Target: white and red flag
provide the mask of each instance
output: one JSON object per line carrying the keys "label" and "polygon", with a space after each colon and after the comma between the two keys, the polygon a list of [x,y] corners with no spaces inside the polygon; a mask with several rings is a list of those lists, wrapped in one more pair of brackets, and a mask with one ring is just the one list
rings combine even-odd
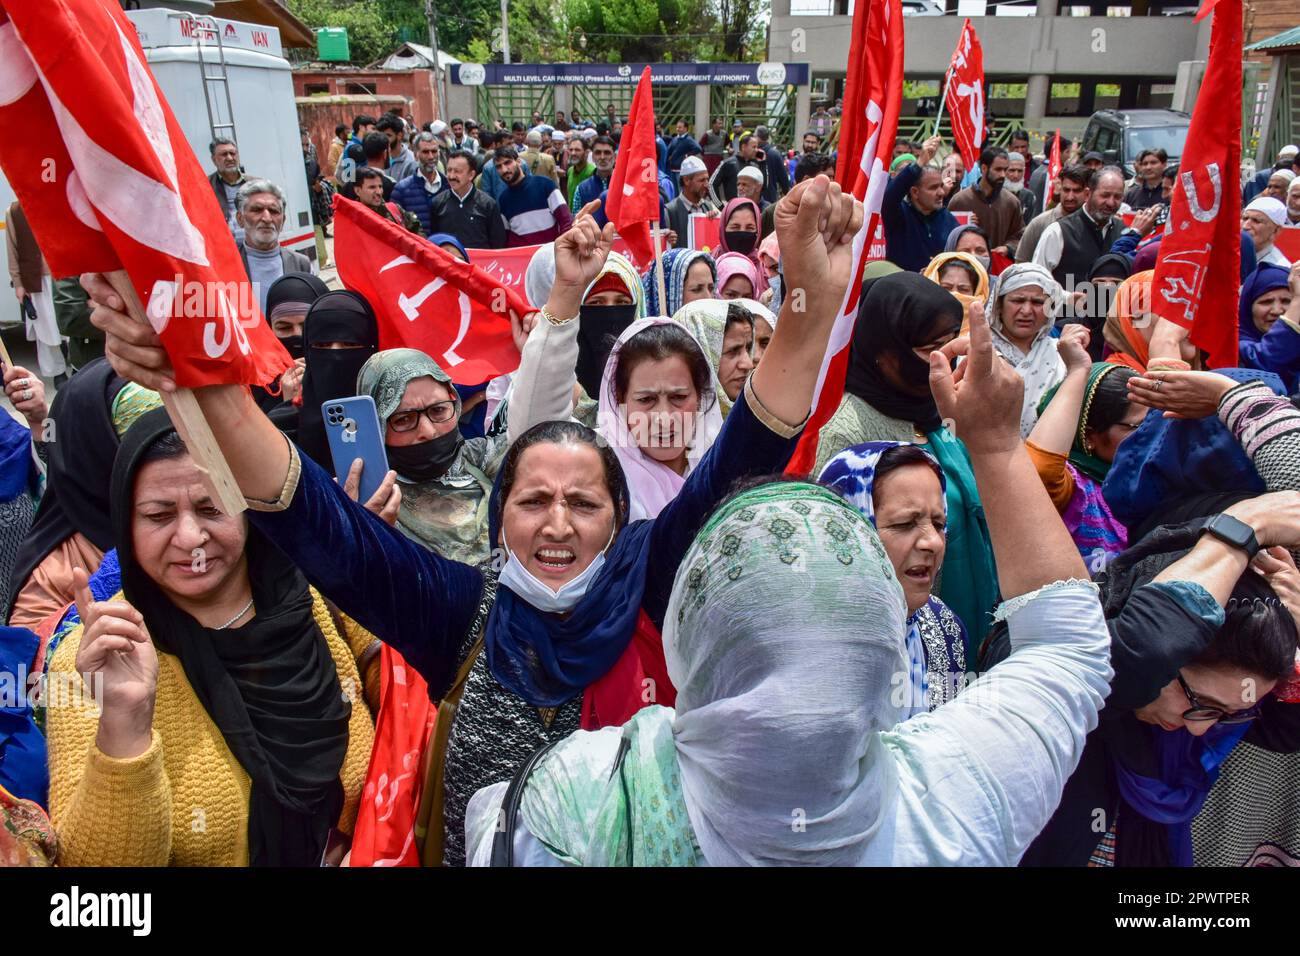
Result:
{"label": "white and red flag", "polygon": [[985,118],[984,73],[982,47],[970,19],[966,18],[946,75],[946,102],[948,107],[954,142],[968,170],[976,169],[980,152],[985,138]]}
{"label": "white and red flag", "polygon": [[347,288],[359,293],[371,304],[377,318],[380,349],[403,347],[419,349],[435,360],[458,385],[476,385],[517,368],[521,357],[512,335],[511,314],[520,317],[533,310],[515,287],[496,277],[497,270],[464,262],[394,222],[381,217],[358,203],[335,195],[335,256],[341,280]]}
{"label": "white and red flag", "polygon": [[859,0],[854,15],[836,179],[843,188],[865,204],[864,221],[852,244],[855,268],[833,328],[815,389],[812,413],[786,472],[791,475],[808,474],[814,465],[820,429],[834,413],[842,399],[852,334],[858,311],[862,274],[867,258],[869,238],[875,235],[880,221],[880,211],[900,113],[903,85],[904,32],[900,0]]}
{"label": "white and red flag", "polygon": [[646,66],[634,94],[627,123],[623,127],[615,169],[611,177],[606,204],[606,215],[633,253],[638,268],[644,268],[655,257],[649,222],[659,220],[658,172],[651,74],[650,66]]}
{"label": "white and red flag", "polygon": [[1167,226],[1160,244],[1152,283],[1151,312],[1190,330],[1190,342],[1209,354],[1209,367],[1235,367],[1238,363],[1238,301],[1240,278],[1240,191],[1236,188],[1241,147],[1242,47],[1242,0],[1205,0],[1195,19],[1214,13],[1206,72],[1192,116],[1172,196]]}
{"label": "white and red flag", "polygon": [[15,192],[54,275],[125,270],[173,362],[177,384],[186,388],[219,383],[267,384],[293,363],[262,317],[232,237],[212,189],[148,67],[134,28],[115,0],[0,0],[0,130],[0,166]]}

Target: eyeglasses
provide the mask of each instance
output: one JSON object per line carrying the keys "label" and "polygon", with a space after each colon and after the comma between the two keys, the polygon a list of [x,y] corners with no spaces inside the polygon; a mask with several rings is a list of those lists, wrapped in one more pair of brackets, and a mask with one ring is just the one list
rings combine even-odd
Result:
{"label": "eyeglasses", "polygon": [[449,421],[454,417],[456,404],[454,401],[443,401],[418,409],[411,409],[397,412],[389,417],[388,423],[394,432],[402,433],[411,431],[418,427],[419,419],[423,414],[432,424],[440,424]]}
{"label": "eyeglasses", "polygon": [[1232,725],[1247,723],[1259,716],[1258,705],[1239,711],[1226,711],[1219,707],[1202,704],[1187,684],[1180,671],[1176,677],[1185,695],[1192,706],[1182,714],[1183,719],[1191,721],[1216,721],[1221,724]]}

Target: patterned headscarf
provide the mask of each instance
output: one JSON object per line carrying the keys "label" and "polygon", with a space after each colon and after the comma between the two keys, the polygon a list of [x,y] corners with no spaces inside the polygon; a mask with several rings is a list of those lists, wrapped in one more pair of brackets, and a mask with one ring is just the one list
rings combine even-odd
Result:
{"label": "patterned headscarf", "polygon": [[[800,864],[851,865],[864,860],[894,801],[898,772],[879,735],[895,726],[904,712],[895,695],[896,675],[907,673],[905,599],[875,530],[859,512],[829,489],[798,482],[780,482],[749,490],[725,502],[706,523],[680,565],[664,621],[663,642],[669,675],[678,692],[673,730],[684,800],[699,847],[710,865]],[[801,808],[816,825],[816,836],[791,826],[791,808]]]}
{"label": "patterned headscarf", "polygon": [[[1028,436],[1037,420],[1039,400],[1046,391],[1064,378],[1065,368],[1057,349],[1057,341],[1051,334],[1055,318],[1062,306],[1063,294],[1060,286],[1048,270],[1034,263],[1017,263],[1000,274],[997,294],[990,298],[985,311],[993,334],[993,344],[996,351],[1013,366],[1025,382],[1021,419],[1021,438]],[[1001,316],[1001,303],[1008,294],[1027,287],[1039,287],[1048,297],[1043,324],[1025,353],[1004,334]]]}
{"label": "patterned headscarf", "polygon": [[[946,266],[956,263],[966,266],[975,273],[976,280],[974,293],[970,295],[949,290],[951,295],[958,299],[965,308],[975,301],[988,302],[991,287],[987,270],[973,255],[963,252],[943,252],[933,257],[922,273],[924,277],[940,285],[940,277]],[[967,330],[967,320],[963,311],[963,335]]]}
{"label": "patterned headscarf", "polygon": [[666,307],[660,307],[656,269],[652,266],[642,278],[646,303],[646,315],[671,316],[682,307],[688,271],[696,262],[703,261],[707,263],[712,277],[717,282],[717,268],[712,256],[702,251],[683,248],[674,248],[663,253],[663,267],[666,299]]}
{"label": "patterned headscarf", "polygon": [[456,404],[455,417],[459,418],[461,411],[461,399],[448,374],[432,359],[422,351],[408,348],[399,348],[381,351],[370,357],[361,368],[357,381],[357,395],[368,395],[374,400],[381,428],[385,430],[389,417],[399,408],[409,382],[422,377],[430,377],[449,389]]}

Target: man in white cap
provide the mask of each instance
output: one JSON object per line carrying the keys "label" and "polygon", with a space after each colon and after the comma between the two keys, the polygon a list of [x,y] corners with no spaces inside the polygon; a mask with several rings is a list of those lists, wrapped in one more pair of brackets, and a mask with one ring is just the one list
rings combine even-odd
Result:
{"label": "man in white cap", "polygon": [[1242,229],[1251,236],[1255,249],[1257,263],[1268,263],[1287,268],[1292,264],[1273,244],[1276,233],[1287,223],[1287,210],[1285,204],[1270,196],[1259,196],[1248,204],[1242,214]]}
{"label": "man in white cap", "polygon": [[1292,180],[1287,192],[1287,211],[1288,219],[1285,228],[1300,228],[1300,176]]}
{"label": "man in white cap", "polygon": [[1264,192],[1274,171],[1282,169],[1290,169],[1295,173],[1297,162],[1300,162],[1300,147],[1291,143],[1278,151],[1276,163],[1271,167],[1261,169],[1253,179],[1243,187],[1243,203],[1247,203]]}
{"label": "man in white cap", "polygon": [[739,172],[737,178],[737,197],[742,198],[749,198],[759,205],[760,211],[767,205],[762,199],[762,194],[764,183],[764,177],[762,171],[753,166],[745,166]]}
{"label": "man in white cap", "polygon": [[1296,174],[1288,169],[1274,170],[1269,178],[1268,183],[1262,195],[1271,197],[1285,203],[1287,191],[1292,183],[1296,178]]}
{"label": "man in white cap", "polygon": [[689,245],[689,230],[690,216],[695,213],[717,215],[718,211],[708,197],[709,174],[704,161],[698,156],[687,156],[682,161],[679,176],[681,190],[679,195],[666,205],[669,227],[676,235],[676,247],[685,247]]}

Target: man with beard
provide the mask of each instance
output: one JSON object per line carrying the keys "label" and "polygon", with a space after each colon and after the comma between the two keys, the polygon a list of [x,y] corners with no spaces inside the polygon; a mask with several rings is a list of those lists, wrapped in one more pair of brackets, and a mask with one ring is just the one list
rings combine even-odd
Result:
{"label": "man with beard", "polygon": [[430,234],[431,208],[434,197],[447,188],[447,180],[440,174],[439,165],[440,145],[433,133],[420,133],[414,138],[418,167],[415,173],[399,181],[392,193],[392,200],[416,216],[420,223],[422,234]]}
{"label": "man with beard", "polygon": [[598,199],[607,189],[613,174],[616,162],[615,142],[609,136],[597,135],[591,144],[591,157],[595,168],[591,175],[583,180],[574,192],[570,210],[575,215],[587,204]]}
{"label": "man with beard", "polygon": [[234,141],[226,137],[217,137],[210,143],[210,155],[216,171],[210,175],[209,180],[227,221],[237,243],[243,238],[243,232],[236,220],[236,194],[248,179],[240,165],[238,148]]}
{"label": "man with beard", "polygon": [[740,171],[747,166],[756,167],[763,177],[764,189],[767,183],[766,166],[766,154],[760,147],[758,138],[753,134],[745,133],[738,138],[735,155],[722,162],[714,174],[712,184],[715,195],[724,203],[738,197],[738,180]]}
{"label": "man with beard", "polygon": [[507,247],[526,246],[551,242],[570,228],[573,218],[555,182],[544,176],[530,174],[519,161],[518,154],[513,144],[497,147],[493,160],[497,173],[506,186],[499,200],[501,214],[506,220],[508,236]]}
{"label": "man with beard", "polygon": [[1067,292],[1072,292],[1085,281],[1095,262],[1110,249],[1123,230],[1123,223],[1117,214],[1123,201],[1125,179],[1122,169],[1108,165],[1092,173],[1087,199],[1081,208],[1048,226],[1037,245],[1032,261],[1048,269]]}
{"label": "man with beard", "polygon": [[1022,221],[1028,224],[1037,214],[1037,203],[1035,195],[1025,186],[1025,175],[1027,167],[1027,160],[1025,155],[1016,151],[1010,151],[1008,155],[1008,168],[1004,188],[1013,193],[1021,203]]}
{"label": "man with beard", "polygon": [[590,158],[590,148],[588,142],[580,135],[574,132],[569,139],[565,148],[566,155],[565,174],[565,196],[571,212],[580,207],[575,206],[577,191],[581,184],[596,173],[596,167]]}
{"label": "man with beard", "polygon": [[244,236],[238,246],[245,271],[258,297],[259,306],[265,313],[267,293],[272,283],[286,273],[310,273],[314,271],[310,260],[300,253],[282,248],[279,243],[279,237],[284,226],[286,199],[281,188],[267,180],[247,180],[236,193],[236,217]]}
{"label": "man with beard", "polygon": [[680,194],[665,206],[669,227],[676,237],[675,245],[680,248],[688,246],[690,216],[697,213],[704,214],[716,213],[717,209],[708,197],[708,172],[700,156],[687,156],[682,162],[680,173]]}
{"label": "man with beard", "polygon": [[414,213],[404,210],[394,202],[387,201],[384,196],[386,177],[377,169],[367,166],[358,167],[354,184],[354,192],[356,200],[380,217],[403,226],[413,233],[421,234],[421,223]]}
{"label": "man with beard", "polygon": [[942,173],[929,165],[943,141],[936,135],[924,143],[915,162],[907,165],[886,186],[881,208],[886,244],[886,258],[903,270],[921,272],[933,257],[944,250],[948,236],[958,224],[955,218],[943,205],[945,187]]}
{"label": "man with beard", "polygon": [[1017,248],[1017,262],[1031,261],[1043,233],[1047,227],[1061,218],[1076,211],[1087,201],[1089,194],[1088,184],[1091,178],[1091,172],[1080,164],[1063,168],[1056,190],[1059,202],[1033,219],[1026,228]]}
{"label": "man with beard", "polygon": [[950,212],[972,212],[981,228],[988,234],[991,250],[1000,251],[1013,260],[1015,256],[1015,247],[1025,229],[1020,202],[1013,192],[1003,189],[1009,162],[1008,151],[999,147],[987,147],[980,153],[979,164],[981,177],[979,182],[959,191],[947,205]]}

